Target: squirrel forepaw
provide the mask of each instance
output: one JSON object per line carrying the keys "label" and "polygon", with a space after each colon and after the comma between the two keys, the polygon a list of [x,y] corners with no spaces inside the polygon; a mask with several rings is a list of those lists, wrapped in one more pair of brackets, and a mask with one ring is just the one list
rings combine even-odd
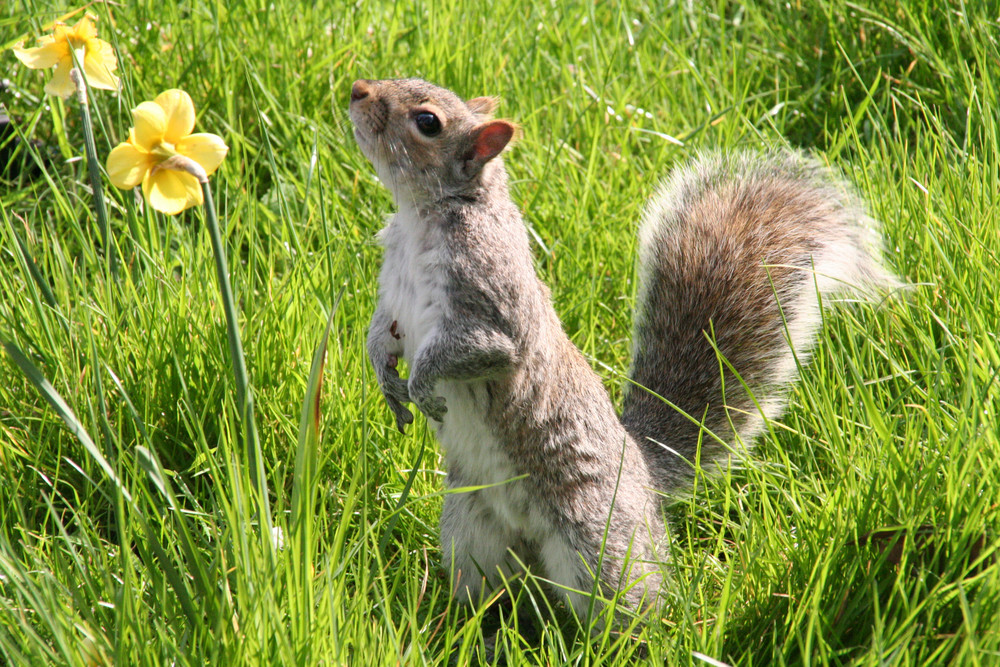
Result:
{"label": "squirrel forepaw", "polygon": [[411,401],[408,390],[407,381],[399,377],[394,369],[384,380],[382,384],[382,390],[388,404],[395,416],[397,428],[401,433],[405,433],[405,425],[413,423],[413,413],[403,405]]}
{"label": "squirrel forepaw", "polygon": [[412,412],[397,401],[387,396],[387,401],[391,409],[395,416],[397,428],[401,434],[405,434],[405,426],[412,423],[414,418]]}
{"label": "squirrel forepaw", "polygon": [[410,399],[422,413],[430,419],[441,422],[447,410],[445,398],[435,395],[434,388],[435,382],[424,373],[411,373],[408,383],[408,391]]}
{"label": "squirrel forepaw", "polygon": [[430,419],[441,422],[447,410],[445,399],[439,396],[426,396],[428,397],[415,398],[414,402],[418,408]]}
{"label": "squirrel forepaw", "polygon": [[405,425],[413,423],[413,413],[404,406],[411,401],[408,390],[408,384],[406,379],[400,377],[397,369],[398,359],[396,355],[390,354],[379,357],[373,354],[373,361],[379,386],[389,407],[394,414],[397,428],[400,432],[405,434]]}
{"label": "squirrel forepaw", "polygon": [[382,390],[387,399],[393,399],[402,404],[411,402],[409,394],[407,381],[394,372],[390,375],[386,375],[381,384]]}

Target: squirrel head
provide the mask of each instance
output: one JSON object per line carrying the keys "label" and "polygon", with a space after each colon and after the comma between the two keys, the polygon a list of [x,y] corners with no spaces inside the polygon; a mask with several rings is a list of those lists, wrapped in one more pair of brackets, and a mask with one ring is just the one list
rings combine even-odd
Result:
{"label": "squirrel head", "polygon": [[380,178],[392,192],[398,205],[403,197],[414,203],[429,203],[448,197],[470,193],[483,185],[497,172],[502,173],[501,161],[496,159],[517,134],[517,126],[510,121],[490,118],[497,101],[492,97],[479,97],[465,101],[450,91],[419,79],[359,80],[352,85],[350,113],[359,147],[375,168]]}

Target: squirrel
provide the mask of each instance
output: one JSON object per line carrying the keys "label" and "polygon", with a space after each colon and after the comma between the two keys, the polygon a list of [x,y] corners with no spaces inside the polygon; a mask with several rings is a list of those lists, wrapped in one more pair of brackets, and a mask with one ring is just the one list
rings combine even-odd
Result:
{"label": "squirrel", "polygon": [[[375,375],[400,432],[414,420],[408,402],[426,415],[444,451],[448,488],[440,522],[441,544],[454,595],[475,601],[527,567],[542,574],[579,614],[585,614],[593,594],[619,595],[619,603],[638,612],[656,602],[663,582],[665,534],[662,498],[692,480],[696,464],[725,461],[735,446],[752,441],[767,421],[782,415],[786,392],[814,343],[822,320],[821,303],[836,295],[862,295],[897,283],[881,261],[879,230],[847,183],[812,157],[793,151],[703,155],[665,181],[648,206],[639,230],[639,284],[632,367],[620,419],[601,380],[563,330],[546,287],[535,273],[527,228],[510,195],[502,154],[520,132],[514,122],[492,118],[495,98],[461,99],[456,93],[419,79],[357,80],[351,90],[349,112],[358,146],[391,192],[398,210],[379,235],[385,252],[366,346]],[[400,358],[408,363],[409,378],[398,375]]]}

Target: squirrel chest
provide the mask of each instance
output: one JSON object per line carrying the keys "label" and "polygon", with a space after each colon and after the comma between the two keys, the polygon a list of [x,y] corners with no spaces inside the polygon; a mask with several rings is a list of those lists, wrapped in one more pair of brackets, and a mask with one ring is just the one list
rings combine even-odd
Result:
{"label": "squirrel chest", "polygon": [[[380,236],[385,252],[379,280],[380,298],[392,316],[401,356],[411,365],[420,348],[435,335],[438,324],[448,315],[448,258],[442,230],[422,224],[411,211],[399,210]],[[429,419],[444,450],[451,486],[501,485],[479,492],[490,497],[494,511],[512,528],[524,530],[532,522],[527,508],[530,504],[517,484],[503,484],[519,475],[485,418],[490,408],[485,380],[442,380],[437,383],[436,393],[445,398],[448,410],[441,422]]]}
{"label": "squirrel chest", "polygon": [[445,256],[440,243],[435,243],[432,237],[439,232],[421,225],[408,211],[399,211],[381,233],[385,254],[379,280],[379,296],[395,320],[394,336],[402,349],[402,356],[410,364],[423,342],[430,336],[443,315],[446,302],[446,289]]}

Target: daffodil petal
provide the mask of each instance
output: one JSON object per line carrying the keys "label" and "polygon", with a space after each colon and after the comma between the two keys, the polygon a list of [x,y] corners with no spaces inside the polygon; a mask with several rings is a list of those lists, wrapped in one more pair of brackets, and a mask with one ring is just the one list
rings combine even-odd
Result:
{"label": "daffodil petal", "polygon": [[132,111],[134,126],[130,135],[136,146],[145,151],[150,152],[163,140],[166,127],[166,119],[163,108],[154,102],[142,102]]}
{"label": "daffodil petal", "polygon": [[52,78],[45,86],[44,91],[48,94],[64,98],[68,98],[76,91],[76,87],[70,77],[70,72],[72,68],[71,62],[65,60],[59,62],[56,67]]}
{"label": "daffodil petal", "polygon": [[[119,79],[111,71],[116,68],[117,63],[114,57],[113,50],[109,44],[100,40],[94,40],[102,45],[98,51],[92,52],[88,51],[84,61],[84,69],[88,84],[93,88],[112,90],[118,90]],[[113,66],[109,66],[109,61],[105,54],[105,50],[111,53],[110,62]]]}
{"label": "daffodil petal", "polygon": [[200,164],[207,174],[211,174],[216,170],[228,151],[228,147],[221,138],[214,134],[208,133],[196,133],[183,138],[176,144],[176,148],[179,153],[188,157]]}
{"label": "daffodil petal", "polygon": [[24,49],[21,44],[15,45],[13,49],[15,56],[26,66],[33,69],[45,69],[56,65],[61,58],[68,56],[68,49],[65,42],[60,43],[49,37],[41,39],[42,45],[37,47]]}
{"label": "daffodil petal", "polygon": [[51,39],[58,43],[66,44],[67,54],[68,54],[72,47],[68,42],[69,38],[73,35],[73,30],[64,24],[62,23],[56,23],[53,29],[53,33]]}
{"label": "daffodil petal", "polygon": [[184,90],[172,89],[159,94],[154,102],[162,108],[166,119],[165,137],[166,141],[175,144],[192,131],[195,121],[195,112],[193,103],[189,95]]}
{"label": "daffodil petal", "polygon": [[143,180],[143,192],[147,202],[155,209],[170,215],[174,215],[190,207],[203,204],[203,197],[201,187],[195,178],[188,173],[162,169],[150,171]]}
{"label": "daffodil petal", "polygon": [[118,67],[118,61],[114,49],[111,44],[103,40],[96,39],[89,43],[88,56],[96,58],[104,64],[109,71],[115,71]]}
{"label": "daffodil petal", "polygon": [[120,144],[111,151],[107,159],[106,167],[110,181],[116,187],[123,189],[130,189],[140,184],[147,173],[155,163],[152,155],[142,151],[132,144],[126,142]]}
{"label": "daffodil petal", "polygon": [[91,15],[86,14],[71,28],[72,36],[82,41],[94,39],[97,35],[97,31],[94,19]]}

